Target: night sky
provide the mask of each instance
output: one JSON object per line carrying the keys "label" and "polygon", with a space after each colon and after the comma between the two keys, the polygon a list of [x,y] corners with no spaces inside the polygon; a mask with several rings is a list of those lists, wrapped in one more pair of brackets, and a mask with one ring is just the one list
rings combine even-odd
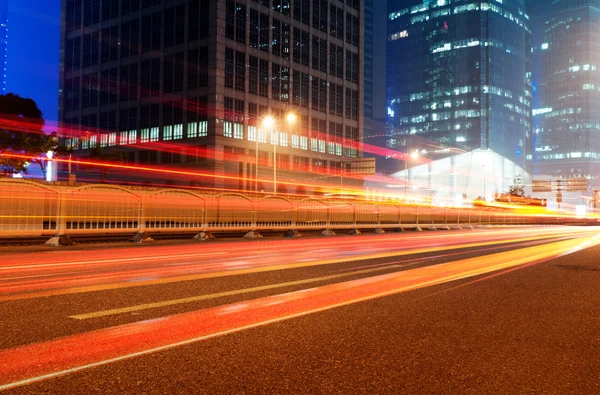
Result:
{"label": "night sky", "polygon": [[60,30],[60,0],[8,0],[9,4],[8,22],[7,93],[15,93],[23,97],[31,98],[36,101],[47,123],[47,130],[55,130],[55,123],[57,119],[58,93],[59,44]]}

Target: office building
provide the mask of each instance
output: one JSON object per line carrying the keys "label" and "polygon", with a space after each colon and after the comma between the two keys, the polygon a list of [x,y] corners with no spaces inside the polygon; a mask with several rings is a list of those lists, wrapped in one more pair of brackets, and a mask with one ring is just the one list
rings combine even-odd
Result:
{"label": "office building", "polygon": [[533,38],[534,114],[534,176],[539,179],[550,178],[554,180],[562,178],[588,178],[592,187],[599,187],[598,176],[600,169],[600,113],[598,106],[600,99],[600,43],[598,39],[600,31],[600,1],[596,0],[566,1],[559,0],[551,2],[534,0]]}
{"label": "office building", "polygon": [[[489,198],[493,192],[501,192],[518,179],[526,177],[531,159],[531,116],[530,23],[524,0],[510,0],[483,2],[455,0],[388,0],[387,96],[388,146],[405,154],[403,158],[408,172],[407,180],[424,188],[436,189],[441,193],[476,197],[485,191]],[[488,188],[484,188],[482,173],[487,173]],[[409,156],[417,150],[418,159],[412,161]],[[472,151],[475,155],[463,155]]]}
{"label": "office building", "polygon": [[[259,163],[258,179],[271,179],[275,147],[279,176],[283,182],[303,182],[340,173],[343,166],[361,155],[359,147],[363,134],[364,1],[348,0],[62,0],[62,29],[60,118],[66,131],[90,131],[90,137],[83,141],[69,140],[67,144],[76,145],[84,153],[91,145],[124,153],[129,164],[180,167],[206,172],[217,177],[196,181],[205,185],[251,190],[255,187],[255,162]],[[269,129],[262,122],[269,115],[276,120]],[[288,113],[296,114],[295,123],[287,122]],[[270,186],[262,184],[257,189],[272,190]],[[221,176],[239,178],[230,182]]]}

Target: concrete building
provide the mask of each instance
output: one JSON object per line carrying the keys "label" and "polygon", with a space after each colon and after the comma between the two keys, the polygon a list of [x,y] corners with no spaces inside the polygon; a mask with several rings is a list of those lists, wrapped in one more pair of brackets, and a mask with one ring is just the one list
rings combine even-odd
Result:
{"label": "concrete building", "polygon": [[551,2],[534,0],[533,37],[534,117],[534,174],[537,179],[588,178],[592,187],[600,187],[600,111],[598,107],[600,100],[600,10],[600,0],[565,1],[559,0]]}
{"label": "concrete building", "polygon": [[[502,174],[497,174],[498,179],[504,180],[496,186],[501,192],[516,179],[525,179],[531,162],[531,108],[532,104],[530,58],[530,24],[524,0],[505,0],[501,2],[484,2],[437,0],[388,0],[387,98],[388,146],[404,154],[406,168],[470,152],[477,152],[477,162],[501,163],[497,155],[509,162],[512,166],[502,166]],[[448,175],[446,184],[436,186],[441,189],[449,189],[453,195],[458,192],[455,175]],[[483,178],[482,174],[491,171],[489,166],[485,169],[470,169],[471,176]],[[409,169],[407,176],[404,170],[398,174],[399,178],[413,182],[413,173]],[[410,160],[410,153],[418,152],[419,160]],[[516,174],[506,174],[503,169],[513,168]],[[468,188],[481,191],[475,195],[483,195],[483,188]],[[454,167],[449,165],[446,171],[451,172]],[[488,155],[488,159],[479,159],[482,155]]]}
{"label": "concrete building", "polygon": [[[305,183],[316,178],[323,180],[340,173],[347,163],[361,156],[360,145],[363,136],[364,108],[364,1],[359,0],[62,0],[62,38],[60,84],[60,116],[67,144],[79,148],[83,156],[91,146],[123,153],[128,164],[199,170],[212,176],[201,179],[174,181],[247,190],[273,190],[269,183],[256,183],[256,162],[258,166],[258,179],[269,180],[273,177],[273,158],[276,150],[276,166],[282,183]],[[85,140],[71,139],[73,132],[90,134]],[[268,129],[262,122],[268,115],[274,118],[274,125]],[[288,113],[296,114],[295,123],[287,123]]]}

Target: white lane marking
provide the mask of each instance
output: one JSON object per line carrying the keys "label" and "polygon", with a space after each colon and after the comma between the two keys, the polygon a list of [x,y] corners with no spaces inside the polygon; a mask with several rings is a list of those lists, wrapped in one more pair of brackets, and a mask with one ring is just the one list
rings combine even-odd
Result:
{"label": "white lane marking", "polygon": [[[420,284],[413,284],[398,288],[394,290],[371,295],[318,308],[311,309],[301,312],[235,328],[178,342],[124,355],[117,357],[83,365],[51,373],[9,383],[0,386],[0,391],[11,389],[76,372],[113,363],[170,349],[225,335],[243,331],[249,329],[259,327],[308,315],[366,301],[412,290],[445,283],[453,281],[461,277],[450,276],[443,279],[425,281]],[[478,274],[474,273],[471,277]],[[500,270],[494,269],[490,271]]]}

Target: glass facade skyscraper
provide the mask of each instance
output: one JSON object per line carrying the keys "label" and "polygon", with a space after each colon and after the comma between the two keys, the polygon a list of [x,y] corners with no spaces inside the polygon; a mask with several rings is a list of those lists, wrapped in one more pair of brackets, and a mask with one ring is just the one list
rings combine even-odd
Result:
{"label": "glass facade skyscraper", "polygon": [[525,0],[481,1],[455,0],[388,0],[387,118],[390,148],[406,152],[418,150],[429,159],[434,160],[474,150],[490,150],[512,162],[520,169],[527,169],[531,142],[531,108],[532,104],[530,58],[531,33]]}
{"label": "glass facade skyscraper", "polygon": [[534,2],[533,39],[534,91],[534,174],[561,178],[586,177],[592,179],[592,185],[598,186],[598,175],[600,168],[600,73],[600,0],[559,0],[550,2],[537,0]]}
{"label": "glass facade skyscraper", "polygon": [[[70,139],[71,130],[90,132],[91,136],[79,145],[81,156],[92,147],[122,152],[129,164],[183,166],[219,176],[202,180],[203,185],[253,190],[257,188],[256,178],[270,179],[269,167],[277,166],[281,178],[297,182],[339,175],[346,164],[361,156],[360,147],[363,136],[365,49],[364,41],[365,0],[62,0],[62,21],[59,117],[66,132],[60,136],[78,144],[77,134]],[[268,114],[276,120],[270,131],[261,123]],[[287,121],[287,113],[294,113],[298,119],[292,124]],[[171,146],[168,151],[155,149],[165,144]]]}

